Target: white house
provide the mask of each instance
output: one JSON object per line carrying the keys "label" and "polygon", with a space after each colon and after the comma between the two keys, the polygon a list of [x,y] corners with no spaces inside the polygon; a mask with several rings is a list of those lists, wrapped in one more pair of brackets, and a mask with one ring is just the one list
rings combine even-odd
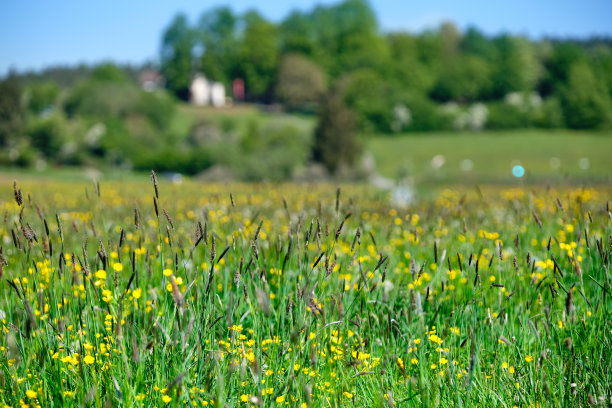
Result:
{"label": "white house", "polygon": [[215,107],[221,107],[225,105],[225,100],[226,98],[224,85],[219,82],[210,81],[200,74],[196,74],[193,79],[190,86],[190,100],[192,104],[200,106],[206,106],[211,105]]}

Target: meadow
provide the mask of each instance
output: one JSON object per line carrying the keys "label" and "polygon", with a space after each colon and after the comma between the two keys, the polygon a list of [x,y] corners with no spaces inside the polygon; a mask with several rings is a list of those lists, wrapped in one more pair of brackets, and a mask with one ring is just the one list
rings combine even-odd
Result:
{"label": "meadow", "polygon": [[134,406],[139,407],[190,406],[242,407],[259,406],[323,407],[486,406],[519,407],[609,405],[612,401],[610,258],[612,254],[612,219],[609,188],[547,188],[539,186],[505,189],[497,187],[445,189],[406,208],[393,208],[387,193],[364,186],[277,184],[202,184],[187,180],[178,185],[145,177],[98,183],[25,178],[14,183],[2,179],[0,241],[0,400],[8,407]]}
{"label": "meadow", "polygon": [[[569,183],[577,185],[611,182],[612,167],[608,152],[612,150],[612,141],[607,132],[529,129],[470,132],[438,132],[403,134],[392,137],[370,136],[364,142],[366,149],[371,152],[381,174],[392,178],[409,175],[419,183],[437,184],[454,183],[470,184],[477,183],[511,183],[512,178],[511,169],[516,164],[522,165],[526,171],[524,179],[529,183]],[[437,154],[445,159],[439,168],[432,167],[432,160]]]}

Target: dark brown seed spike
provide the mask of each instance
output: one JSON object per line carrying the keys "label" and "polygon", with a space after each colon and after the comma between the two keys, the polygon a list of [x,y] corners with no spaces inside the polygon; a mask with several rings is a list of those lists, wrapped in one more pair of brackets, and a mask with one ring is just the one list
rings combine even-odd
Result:
{"label": "dark brown seed spike", "polygon": [[535,221],[541,230],[542,226],[542,223],[539,218],[535,211],[533,211],[532,214]]}
{"label": "dark brown seed spike", "polygon": [[155,193],[155,197],[158,199],[159,198],[158,187],[157,177],[155,171],[153,170],[151,170],[151,177],[154,188]]}

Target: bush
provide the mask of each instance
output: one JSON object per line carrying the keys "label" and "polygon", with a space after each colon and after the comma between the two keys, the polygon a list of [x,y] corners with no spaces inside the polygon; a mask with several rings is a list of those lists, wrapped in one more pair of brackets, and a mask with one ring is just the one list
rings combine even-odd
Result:
{"label": "bush", "polygon": [[451,129],[452,117],[444,112],[439,106],[424,96],[412,95],[403,96],[404,105],[410,110],[411,122],[403,129],[410,131],[423,131],[446,130]]}
{"label": "bush", "polygon": [[165,130],[169,128],[176,109],[174,100],[165,92],[144,92],[140,91],[139,99],[134,109],[138,113],[145,115],[158,129]]}
{"label": "bush", "polygon": [[0,81],[0,147],[8,146],[12,142],[17,141],[19,137],[23,135],[26,125],[25,116],[21,104],[21,86],[16,76],[10,75],[5,79]]}
{"label": "bush", "polygon": [[315,112],[321,97],[326,92],[326,80],[324,71],[317,64],[298,54],[290,54],[284,56],[280,64],[276,88],[276,92],[280,101],[283,102],[288,109],[306,112]]}
{"label": "bush", "polygon": [[36,115],[41,114],[46,109],[55,104],[60,94],[60,87],[54,82],[49,81],[32,85],[28,91],[27,105],[29,110]]}
{"label": "bush", "polygon": [[547,128],[562,128],[565,126],[563,112],[561,104],[558,98],[554,97],[546,98],[543,103],[534,113],[533,118],[533,122],[536,127]]}
{"label": "bush", "polygon": [[341,95],[336,92],[332,92],[325,98],[320,110],[317,127],[315,131],[315,137],[313,149],[313,155],[315,160],[323,164],[331,173],[335,173],[340,167],[345,166],[352,165],[361,149],[357,138],[355,117],[352,111],[347,108]]}
{"label": "bush", "polygon": [[586,63],[576,63],[570,69],[568,83],[562,88],[561,95],[561,102],[563,109],[565,120],[568,127],[578,129],[589,129],[602,128],[610,126],[612,121],[612,102],[605,83],[599,78],[596,77],[590,68]]}
{"label": "bush", "polygon": [[394,94],[394,89],[393,85],[385,81],[374,71],[365,69],[356,72],[341,80],[340,90],[343,94],[345,103],[348,108],[354,112],[357,126],[363,132],[368,133],[379,132],[388,133],[392,131],[393,111],[396,102]]}
{"label": "bush", "polygon": [[243,179],[251,181],[266,180],[278,181],[289,178],[295,168],[305,164],[308,158],[310,143],[308,135],[293,126],[287,125],[270,125],[260,130],[253,128],[241,141],[241,154],[229,163]]}
{"label": "bush", "polygon": [[64,107],[66,114],[70,117],[74,117],[78,115],[100,118],[105,118],[111,116],[122,116],[134,111],[139,101],[139,89],[131,83],[123,82],[86,81],[81,83],[74,88],[66,100]]}
{"label": "bush", "polygon": [[51,116],[51,117],[33,122],[29,127],[28,134],[30,140],[31,146],[41,152],[46,158],[53,159],[57,159],[62,146],[65,141],[66,131],[66,125],[63,119],[57,114]]}
{"label": "bush", "polygon": [[511,105],[505,102],[496,102],[488,105],[489,113],[488,119],[486,125],[486,129],[493,129],[497,130],[502,129],[511,129],[526,128],[532,126],[531,118],[529,112],[523,110],[516,106]]}

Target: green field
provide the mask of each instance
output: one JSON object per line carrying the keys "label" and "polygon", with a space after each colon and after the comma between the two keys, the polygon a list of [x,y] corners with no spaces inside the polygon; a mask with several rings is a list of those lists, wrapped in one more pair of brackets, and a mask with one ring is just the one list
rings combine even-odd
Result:
{"label": "green field", "polygon": [[264,127],[268,125],[281,126],[290,125],[301,131],[308,132],[312,132],[317,119],[313,116],[289,114],[272,111],[267,112],[261,111],[256,105],[241,105],[223,108],[201,107],[185,104],[179,104],[171,126],[172,132],[178,135],[185,135],[189,134],[191,127],[198,122],[205,121],[213,123],[223,129],[230,129],[240,134],[244,134],[248,132],[248,127],[254,125],[260,127]]}
{"label": "green field", "polygon": [[[395,178],[402,174],[412,177],[418,182],[482,183],[493,182],[509,182],[512,178],[511,171],[513,164],[521,164],[526,169],[525,181],[541,183],[552,182],[587,182],[610,183],[612,179],[612,160],[609,155],[612,150],[612,138],[609,133],[576,132],[561,130],[550,131],[534,130],[520,130],[516,131],[465,133],[433,133],[409,134],[393,137],[374,137],[367,139],[365,146],[374,156],[378,169],[384,176]],[[445,163],[437,171],[431,167],[431,160],[435,155],[444,155]],[[474,165],[471,171],[463,171],[460,164],[465,160],[471,160]],[[588,169],[584,170],[579,167],[579,161],[586,157],[589,162]],[[558,159],[558,168],[553,168],[550,161],[554,158]]]}
{"label": "green field", "polygon": [[0,399],[7,407],[122,407],[324,407],[487,406],[520,407],[605,405],[612,403],[611,306],[609,265],[612,254],[612,220],[609,189],[497,188],[445,190],[408,208],[393,208],[386,193],[363,186],[276,184],[203,184],[186,180],[180,186],[161,181],[153,186],[146,176],[99,183],[38,179],[32,175],[18,180],[14,190],[6,179],[0,192],[2,250],[0,254]]}

